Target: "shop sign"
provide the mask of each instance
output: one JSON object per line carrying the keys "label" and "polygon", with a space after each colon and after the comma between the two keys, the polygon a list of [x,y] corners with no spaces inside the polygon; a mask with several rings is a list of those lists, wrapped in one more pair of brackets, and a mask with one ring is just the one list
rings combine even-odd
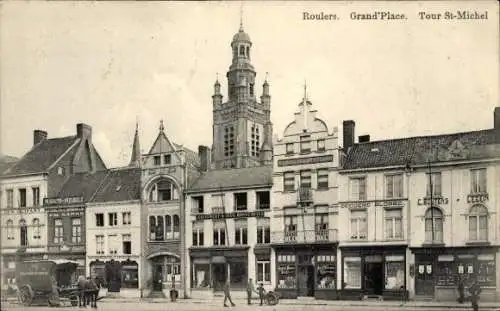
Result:
{"label": "shop sign", "polygon": [[467,197],[467,202],[470,203],[481,203],[487,201],[488,201],[489,197],[487,193],[483,194],[469,194]]}
{"label": "shop sign", "polygon": [[240,218],[257,217],[264,217],[265,215],[265,211],[254,211],[250,212],[244,211],[238,211],[240,212],[220,213],[206,214],[202,214],[196,215],[196,220],[215,219]]}
{"label": "shop sign", "polygon": [[399,206],[403,206],[405,202],[404,200],[381,200],[379,201],[375,201],[375,206],[390,207]]}
{"label": "shop sign", "polygon": [[80,197],[69,197],[61,198],[57,197],[51,198],[44,198],[43,202],[45,206],[46,205],[59,205],[76,204],[80,204],[84,202],[83,197],[79,196]]}
{"label": "shop sign", "polygon": [[458,268],[458,272],[459,274],[463,274],[464,272],[464,266],[463,265],[459,265]]}
{"label": "shop sign", "polygon": [[311,157],[302,158],[288,159],[278,160],[278,166],[281,167],[285,166],[302,165],[308,165],[320,163],[331,162],[333,161],[333,155],[325,155],[327,156]]}
{"label": "shop sign", "polygon": [[53,210],[49,212],[49,216],[51,217],[58,218],[68,216],[74,217],[77,216],[83,216],[83,210],[80,208],[60,208],[62,209]]}
{"label": "shop sign", "polygon": [[361,201],[357,202],[340,202],[339,204],[340,208],[355,209],[359,209],[368,208],[371,204],[371,202],[367,201]]}
{"label": "shop sign", "polygon": [[432,202],[432,205],[445,205],[449,203],[449,202],[448,198],[439,197],[437,198],[433,198],[431,203],[431,199],[428,197],[424,197],[426,198],[422,198],[418,199],[417,204],[418,205],[431,205]]}
{"label": "shop sign", "polygon": [[2,214],[26,214],[39,213],[43,212],[43,209],[40,207],[21,207],[19,208],[14,208],[2,210]]}
{"label": "shop sign", "polygon": [[432,265],[428,265],[427,264],[426,269],[427,274],[432,274]]}

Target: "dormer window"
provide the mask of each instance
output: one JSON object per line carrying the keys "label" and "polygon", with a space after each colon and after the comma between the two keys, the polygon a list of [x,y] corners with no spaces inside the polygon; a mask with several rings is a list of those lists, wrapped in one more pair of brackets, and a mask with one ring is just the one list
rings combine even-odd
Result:
{"label": "dormer window", "polygon": [[62,167],[58,167],[57,172],[58,175],[63,175],[64,173],[64,168]]}

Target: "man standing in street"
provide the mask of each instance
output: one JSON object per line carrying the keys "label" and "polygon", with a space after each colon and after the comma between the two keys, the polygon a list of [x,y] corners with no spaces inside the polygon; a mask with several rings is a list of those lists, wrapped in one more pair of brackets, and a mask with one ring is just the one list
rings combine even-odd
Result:
{"label": "man standing in street", "polygon": [[230,283],[229,279],[228,279],[225,284],[223,289],[224,291],[224,307],[229,307],[226,303],[227,300],[229,300],[229,301],[234,308],[235,304],[232,301],[230,293]]}
{"label": "man standing in street", "polygon": [[85,276],[81,275],[80,275],[78,279],[79,300],[79,307],[86,307],[86,296],[85,292],[86,282]]}
{"label": "man standing in street", "polygon": [[255,291],[252,278],[249,278],[247,285],[247,304],[249,305],[253,304],[251,302],[252,296],[252,292],[254,292]]}
{"label": "man standing in street", "polygon": [[478,306],[479,296],[481,292],[481,289],[477,281],[477,279],[475,279],[473,283],[469,288],[470,296],[472,307],[474,311],[478,311]]}

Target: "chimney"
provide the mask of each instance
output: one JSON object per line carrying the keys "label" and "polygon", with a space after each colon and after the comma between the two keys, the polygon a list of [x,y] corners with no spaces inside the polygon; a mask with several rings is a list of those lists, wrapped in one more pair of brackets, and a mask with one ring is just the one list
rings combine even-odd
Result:
{"label": "chimney", "polygon": [[208,171],[208,170],[210,166],[210,149],[206,146],[201,145],[198,147],[198,151],[200,162],[200,168],[202,172]]}
{"label": "chimney", "polygon": [[34,144],[35,145],[36,145],[42,141],[46,139],[47,139],[48,135],[49,134],[45,131],[41,130],[34,130],[33,140]]}
{"label": "chimney", "polygon": [[347,121],[343,121],[343,148],[347,153],[348,149],[354,145],[355,135],[355,122],[352,120],[345,120]]}
{"label": "chimney", "polygon": [[500,131],[500,107],[495,107],[494,112],[494,128],[499,131]]}
{"label": "chimney", "polygon": [[86,139],[85,138],[91,143],[92,129],[92,127],[86,124],[82,123],[78,123],[76,127],[77,133],[77,137],[82,139]]}
{"label": "chimney", "polygon": [[365,143],[370,142],[370,135],[362,135],[358,137],[358,142],[361,143]]}

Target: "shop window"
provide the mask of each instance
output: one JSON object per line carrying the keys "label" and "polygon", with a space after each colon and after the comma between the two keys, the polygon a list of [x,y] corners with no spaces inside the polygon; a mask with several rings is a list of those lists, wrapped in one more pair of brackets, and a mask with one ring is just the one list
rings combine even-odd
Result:
{"label": "shop window", "polygon": [[389,175],[385,176],[386,186],[386,198],[389,199],[398,198],[402,198],[403,196],[403,176],[402,174],[398,174],[396,175]]}
{"label": "shop window", "polygon": [[26,197],[26,189],[24,188],[22,188],[18,190],[19,196],[19,207],[25,207],[27,206]]}
{"label": "shop window", "polygon": [[405,284],[405,259],[402,255],[400,256],[386,256],[385,261],[385,278],[386,276],[385,285],[385,289],[392,290],[400,290]]}
{"label": "shop window", "polygon": [[438,255],[438,261],[436,267],[436,278],[437,276],[436,285],[439,286],[456,286],[456,280],[457,276],[454,268],[455,264],[453,255]]}
{"label": "shop window", "polygon": [[324,139],[321,139],[317,140],[317,151],[325,151],[325,141]]}
{"label": "shop window", "polygon": [[14,228],[13,221],[9,219],[6,223],[7,235],[7,239],[10,240],[14,240]]}
{"label": "shop window", "polygon": [[122,237],[122,246],[123,254],[132,254],[132,246],[131,235],[129,234],[123,234]]}
{"label": "shop window", "polygon": [[351,239],[356,239],[358,240],[367,239],[367,233],[368,229],[367,220],[368,214],[366,210],[351,210],[350,213],[350,221]]}
{"label": "shop window", "polygon": [[356,178],[350,178],[349,181],[349,185],[350,199],[353,201],[363,201],[367,199],[366,192],[366,178],[364,177],[358,177]]}
{"label": "shop window", "polygon": [[96,253],[97,255],[101,255],[104,254],[104,235],[96,235]]}
{"label": "shop window", "polygon": [[256,279],[257,283],[270,283],[271,281],[271,265],[270,260],[259,260],[261,261],[257,261],[257,275]]}
{"label": "shop window", "polygon": [[277,255],[277,288],[286,289],[296,289],[297,284],[296,271],[296,259],[295,255]]}
{"label": "shop window", "polygon": [[203,221],[198,221],[193,224],[193,240],[192,242],[193,246],[203,246],[204,244],[204,238]]}
{"label": "shop window", "polygon": [[96,223],[96,227],[103,227],[104,225],[104,214],[102,213],[96,213],[95,215]]}
{"label": "shop window", "polygon": [[98,282],[101,286],[102,287],[107,287],[106,278],[106,270],[104,262],[97,262],[95,261],[90,263],[90,277],[93,279],[97,278]]}
{"label": "shop window", "polygon": [[477,256],[477,274],[478,282],[480,286],[489,286],[494,287],[496,283],[496,277],[495,279],[496,274],[495,263],[495,254],[481,254]]}
{"label": "shop window", "polygon": [[258,191],[256,192],[257,200],[257,209],[269,209],[270,207],[270,192],[268,191]]}
{"label": "shop window", "polygon": [[247,221],[248,220],[245,219],[241,220],[236,220],[235,223],[235,244],[238,245],[246,245],[247,243]]}
{"label": "shop window", "polygon": [[344,262],[343,277],[344,279],[343,288],[348,289],[361,289],[361,257],[344,257]]}
{"label": "shop window", "polygon": [[295,173],[293,172],[285,172],[284,175],[284,182],[283,180],[284,186],[284,191],[293,191],[295,188]]}
{"label": "shop window", "polygon": [[34,218],[36,219],[33,219],[33,239],[41,239],[41,233],[40,220],[38,218]]}
{"label": "shop window", "polygon": [[433,243],[436,242],[443,242],[443,215],[440,209],[433,207],[427,210],[425,214],[425,241]]}
{"label": "shop window", "polygon": [[258,218],[257,221],[257,244],[269,244],[270,242],[270,219],[268,218]]}
{"label": "shop window", "polygon": [[13,208],[13,203],[14,199],[13,198],[14,194],[13,189],[7,189],[6,192],[7,202],[6,207],[9,208]]}
{"label": "shop window", "polygon": [[72,234],[72,243],[77,244],[81,243],[82,241],[82,229],[81,218],[77,217],[79,218],[71,218]]}
{"label": "shop window", "polygon": [[316,280],[318,289],[336,289],[336,257],[333,255],[318,255],[316,262],[317,273]]}
{"label": "shop window", "polygon": [[138,264],[135,262],[131,261],[127,261],[123,263],[121,271],[122,277],[121,287],[124,288],[138,288]]}
{"label": "shop window", "polygon": [[58,218],[54,219],[54,240],[53,240],[55,244],[61,244],[64,240],[64,232],[63,223],[61,218]]}
{"label": "shop window", "polygon": [[118,224],[118,220],[117,213],[108,213],[108,217],[109,223],[108,221],[109,226],[117,226]]}
{"label": "shop window", "polygon": [[386,239],[402,239],[403,237],[402,213],[402,209],[392,209],[388,210],[385,210],[385,233]]}
{"label": "shop window", "polygon": [[40,204],[40,194],[39,187],[32,187],[32,192],[33,206],[39,206]]}
{"label": "shop window", "polygon": [[294,144],[292,143],[287,143],[286,146],[286,154],[294,154]]}
{"label": "shop window", "polygon": [[246,261],[242,261],[240,262],[230,262],[229,265],[230,273],[231,287],[234,288],[245,288],[247,285],[248,276],[247,275],[247,271],[248,265]]}
{"label": "shop window", "polygon": [[488,241],[488,211],[486,207],[478,204],[471,207],[468,217],[469,225],[469,241]]}
{"label": "shop window", "polygon": [[130,225],[131,223],[131,212],[123,212],[122,215],[122,219],[123,225]]}
{"label": "shop window", "polygon": [[235,210],[239,211],[243,210],[247,210],[247,194],[246,192],[244,193],[235,193],[234,196],[235,206]]}
{"label": "shop window", "polygon": [[440,172],[436,172],[431,174],[427,173],[426,175],[427,181],[427,188],[426,193],[427,197],[431,197],[431,187],[432,189],[432,195],[438,197],[442,196],[442,176]]}
{"label": "shop window", "polygon": [[195,288],[210,288],[210,265],[208,264],[203,264],[193,263],[193,265],[192,286]]}
{"label": "shop window", "polygon": [[169,257],[165,257],[164,269],[165,273],[163,275],[163,282],[166,282],[171,284],[172,282],[176,282],[176,283],[181,281],[181,277],[180,260],[179,258],[171,256],[167,256]]}
{"label": "shop window", "polygon": [[285,241],[296,241],[297,237],[297,216],[285,216],[285,222],[284,235]]}
{"label": "shop window", "polygon": [[305,170],[300,172],[300,186],[307,189],[311,188],[311,171],[309,170]]}
{"label": "shop window", "polygon": [[309,153],[311,150],[311,137],[309,136],[301,136],[300,139],[300,152],[303,153]]}
{"label": "shop window", "polygon": [[317,172],[317,188],[320,189],[328,189],[329,185],[329,174],[328,169],[318,169]]}
{"label": "shop window", "polygon": [[487,178],[486,169],[484,168],[482,169],[474,169],[470,171],[471,177],[471,193],[474,194],[482,194],[487,193]]}

